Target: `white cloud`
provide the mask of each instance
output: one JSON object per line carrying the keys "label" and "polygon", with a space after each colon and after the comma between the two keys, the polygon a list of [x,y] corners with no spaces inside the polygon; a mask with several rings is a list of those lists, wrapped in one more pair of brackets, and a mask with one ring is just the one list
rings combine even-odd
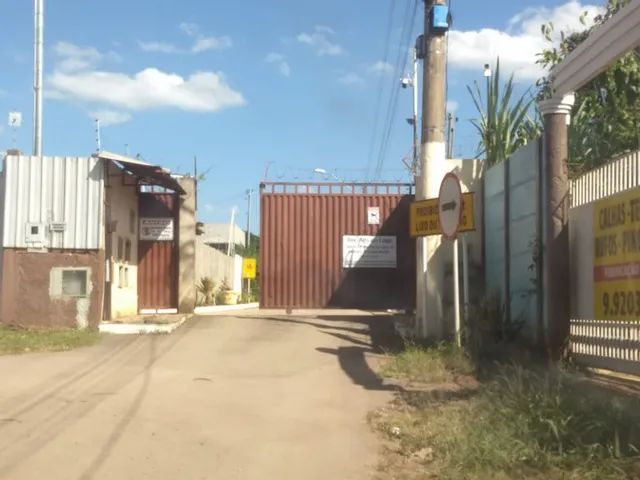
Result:
{"label": "white cloud", "polygon": [[542,68],[535,64],[537,54],[545,48],[547,44],[541,32],[541,24],[552,22],[558,35],[560,31],[579,31],[585,28],[578,19],[584,12],[588,12],[588,21],[592,21],[594,16],[602,11],[601,7],[582,3],[576,0],[572,0],[555,8],[539,7],[527,8],[510,19],[507,29],[503,31],[490,28],[471,31],[451,30],[449,38],[449,61],[451,66],[461,69],[480,71],[485,63],[493,64],[498,56],[500,57],[501,67],[509,73],[514,73],[519,79],[535,80],[544,74]]}
{"label": "white cloud", "polygon": [[179,29],[187,36],[194,39],[191,47],[187,48],[181,48],[171,43],[155,41],[145,42],[141,41],[137,42],[143,51],[150,52],[172,54],[185,54],[190,53],[195,54],[213,50],[219,50],[231,48],[233,44],[232,39],[227,35],[219,37],[201,34],[199,26],[194,23],[183,22],[179,25]]}
{"label": "white cloud", "polygon": [[131,76],[121,73],[97,71],[69,72],[56,71],[47,79],[51,97],[62,99],[72,99],[84,102],[102,104],[136,111],[160,108],[175,108],[186,111],[201,112],[213,112],[226,108],[241,106],[246,103],[242,94],[232,89],[226,82],[223,74],[211,72],[198,72],[186,78],[173,73],[167,73],[154,68],[147,68]]}
{"label": "white cloud", "polygon": [[351,72],[349,72],[342,76],[338,79],[339,82],[345,85],[354,85],[361,84],[364,82],[363,78],[358,75],[358,74]]}
{"label": "white cloud", "polygon": [[189,36],[194,36],[198,34],[199,32],[199,27],[197,24],[188,22],[182,22],[179,26],[180,30],[181,30],[186,34]]}
{"label": "white cloud", "polygon": [[125,112],[109,110],[101,110],[97,111],[91,112],[90,111],[89,116],[94,119],[99,119],[101,127],[106,127],[123,123],[129,122],[132,118],[131,114]]}
{"label": "white cloud", "polygon": [[383,61],[377,61],[368,67],[368,72],[375,75],[388,75],[394,73],[394,67],[390,63]]}
{"label": "white cloud", "polygon": [[308,45],[314,48],[319,56],[336,56],[345,54],[346,52],[344,48],[338,44],[330,41],[328,37],[336,34],[333,30],[325,26],[316,26],[313,32],[309,33],[301,33],[296,37],[298,42],[304,44]]}
{"label": "white cloud", "polygon": [[56,65],[56,69],[63,71],[70,72],[82,70],[94,66],[103,59],[103,55],[95,47],[83,47],[67,42],[58,42],[53,46],[53,50],[56,56],[60,58]]}
{"label": "white cloud", "polygon": [[265,62],[277,65],[280,72],[284,77],[289,77],[291,73],[291,68],[286,59],[285,55],[279,53],[271,52],[265,58]]}
{"label": "white cloud", "polygon": [[212,204],[207,203],[207,204],[204,205],[204,207],[207,212],[211,212],[215,211],[215,206]]}
{"label": "white cloud", "polygon": [[169,43],[159,42],[145,42],[139,41],[138,43],[141,49],[146,52],[152,52],[172,54],[175,53],[180,53],[180,49],[174,45]]}
{"label": "white cloud", "polygon": [[446,103],[446,111],[449,113],[454,114],[459,108],[459,104],[457,101],[453,100],[448,100]]}
{"label": "white cloud", "polygon": [[226,49],[232,47],[232,42],[231,38],[227,36],[215,37],[212,36],[208,37],[203,36],[197,38],[194,44],[191,48],[191,53],[199,53],[211,50],[219,50]]}

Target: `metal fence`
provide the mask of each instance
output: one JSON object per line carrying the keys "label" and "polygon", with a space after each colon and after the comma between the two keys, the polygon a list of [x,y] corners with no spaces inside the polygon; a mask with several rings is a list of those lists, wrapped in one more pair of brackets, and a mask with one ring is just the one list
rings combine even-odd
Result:
{"label": "metal fence", "polygon": [[592,367],[606,369],[640,376],[640,321],[611,321],[572,319],[570,329],[571,355],[574,361]]}
{"label": "metal fence", "polygon": [[624,191],[640,185],[640,152],[634,152],[623,156],[604,165],[581,176],[572,181],[571,186],[571,208],[580,206]]}
{"label": "metal fence", "polygon": [[[640,376],[640,319],[620,321],[573,318],[570,321],[570,352],[572,359],[576,362],[589,367],[606,369]],[[571,182],[571,206],[572,210],[570,227],[578,230],[591,227],[576,224],[576,222],[591,220],[593,214],[589,204],[640,186],[640,152],[634,152],[623,156],[577,178]],[[584,246],[580,247],[576,242],[586,242],[585,237],[590,231],[576,232],[571,233],[571,255],[575,260],[582,258],[578,253]],[[581,295],[577,288],[593,288],[588,278],[576,279],[572,284],[574,303]],[[591,275],[590,271],[581,271],[594,266],[575,265],[571,268],[576,270],[574,277]],[[584,254],[592,256],[592,252],[584,250]],[[577,215],[584,210],[587,214]]]}

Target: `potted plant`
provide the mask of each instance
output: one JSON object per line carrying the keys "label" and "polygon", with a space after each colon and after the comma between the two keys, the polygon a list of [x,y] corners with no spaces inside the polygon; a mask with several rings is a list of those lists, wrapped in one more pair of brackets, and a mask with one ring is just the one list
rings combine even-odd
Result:
{"label": "potted plant", "polygon": [[238,302],[238,292],[233,291],[231,287],[225,278],[221,283],[219,288],[217,297],[219,303],[223,305],[236,305]]}
{"label": "potted plant", "polygon": [[200,294],[199,303],[205,306],[212,305],[216,305],[216,297],[215,282],[209,277],[204,277],[200,279],[200,283],[196,285],[197,292]]}

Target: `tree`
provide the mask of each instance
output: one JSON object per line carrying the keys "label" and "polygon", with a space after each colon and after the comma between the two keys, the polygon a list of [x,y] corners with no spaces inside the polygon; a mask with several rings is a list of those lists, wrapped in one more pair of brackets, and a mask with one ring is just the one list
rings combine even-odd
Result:
{"label": "tree", "polygon": [[[616,157],[629,151],[640,149],[640,57],[637,50],[624,56],[607,70],[578,90],[572,114],[572,124],[569,134],[569,164],[572,175],[577,175],[597,167]],[[542,26],[542,32],[552,45],[540,53],[537,63],[549,71],[586,40],[593,31],[605,23],[631,0],[607,0],[603,14],[595,17],[593,26],[586,29],[586,13],[579,18],[585,27],[584,31],[571,33],[561,32],[559,45],[553,45],[554,24],[549,23]],[[539,97],[548,97],[552,95],[550,74],[538,81]]]}
{"label": "tree", "polygon": [[535,97],[530,92],[526,92],[514,101],[514,78],[512,74],[503,86],[500,79],[500,62],[498,58],[494,71],[494,75],[487,85],[486,98],[482,94],[478,81],[474,82],[474,88],[467,87],[477,109],[479,118],[471,121],[480,136],[479,149],[479,155],[484,155],[488,166],[492,166],[505,160],[519,148],[540,135],[541,131],[541,124],[536,109],[534,119],[530,115]]}

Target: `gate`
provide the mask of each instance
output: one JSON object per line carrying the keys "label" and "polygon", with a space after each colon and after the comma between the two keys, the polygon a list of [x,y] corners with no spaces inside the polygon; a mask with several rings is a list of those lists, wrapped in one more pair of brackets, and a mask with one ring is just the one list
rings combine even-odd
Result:
{"label": "gate", "polygon": [[177,310],[177,286],[178,244],[177,231],[179,198],[177,194],[163,193],[139,192],[139,231],[138,248],[139,254],[138,277],[138,310],[142,313],[154,313],[160,310],[165,311]]}
{"label": "gate", "polygon": [[409,237],[409,205],[413,201],[412,184],[262,183],[261,188],[261,243],[260,256],[261,308],[320,308],[329,307],[375,309],[400,309],[413,308],[415,296],[415,241]]}

